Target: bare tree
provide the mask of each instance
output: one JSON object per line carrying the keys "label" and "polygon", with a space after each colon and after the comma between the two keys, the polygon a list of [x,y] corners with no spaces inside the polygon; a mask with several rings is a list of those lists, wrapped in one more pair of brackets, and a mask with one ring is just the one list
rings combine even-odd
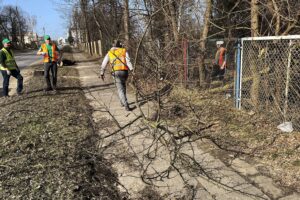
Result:
{"label": "bare tree", "polygon": [[210,26],[211,17],[212,11],[212,0],[206,0],[206,8],[204,18],[204,24],[202,32],[200,39],[200,47],[202,51],[201,56],[200,54],[199,72],[199,78],[200,86],[204,86],[203,85],[205,81],[205,67],[204,63],[206,47],[206,41],[207,39]]}
{"label": "bare tree", "polygon": [[125,41],[125,45],[126,47],[130,47],[130,28],[129,11],[129,0],[124,0],[124,15],[123,13],[124,21],[124,29]]}
{"label": "bare tree", "polygon": [[174,38],[175,43],[178,44],[179,39],[178,26],[177,28],[178,22],[177,24],[176,9],[175,11],[176,7],[176,2],[172,0],[168,0],[169,6],[168,5],[170,12],[171,23],[172,25],[172,30]]}
{"label": "bare tree", "polygon": [[21,8],[10,6],[4,6],[1,11],[2,15],[0,15],[0,23],[1,29],[0,34],[4,37],[10,37],[12,40],[13,44],[17,47],[24,47],[24,35],[27,33],[29,25],[29,21],[25,19],[26,13],[23,11],[19,9]]}
{"label": "bare tree", "polygon": [[83,15],[84,22],[85,28],[85,40],[88,44],[89,51],[90,53],[92,52],[92,48],[90,44],[91,40],[90,33],[90,29],[88,23],[88,0],[80,0],[80,5],[81,11]]}

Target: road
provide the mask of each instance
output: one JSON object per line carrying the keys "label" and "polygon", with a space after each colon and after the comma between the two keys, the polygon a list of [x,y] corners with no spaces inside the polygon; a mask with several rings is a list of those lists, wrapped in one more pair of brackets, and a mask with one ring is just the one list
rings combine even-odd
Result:
{"label": "road", "polygon": [[[21,52],[15,52],[15,58],[18,65],[21,70],[27,67],[31,64],[39,60],[41,60],[41,57],[36,55],[37,50],[29,50],[31,51]],[[0,75],[0,87],[2,90],[2,83],[3,79],[2,75]]]}

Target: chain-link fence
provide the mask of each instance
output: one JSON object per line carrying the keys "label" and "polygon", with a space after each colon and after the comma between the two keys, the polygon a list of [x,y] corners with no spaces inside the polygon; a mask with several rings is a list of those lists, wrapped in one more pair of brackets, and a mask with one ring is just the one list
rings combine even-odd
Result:
{"label": "chain-link fence", "polygon": [[282,37],[269,37],[243,38],[241,43],[242,47],[241,56],[241,76],[239,84],[240,89],[238,101],[237,105],[243,109],[250,110],[260,111],[268,115],[268,117],[279,123],[284,121],[291,121],[294,127],[298,129],[300,128],[300,114],[299,110],[300,104],[300,36],[286,36]]}
{"label": "chain-link fence", "polygon": [[219,88],[228,85],[223,91],[227,93],[229,92],[233,94],[235,61],[235,41],[225,41],[224,46],[227,50],[227,66],[224,79],[221,82],[218,77],[213,77],[213,70],[215,59],[215,55],[217,51],[216,42],[219,39],[207,40],[207,47],[205,53],[200,46],[200,40],[188,40],[184,39],[177,43],[172,42],[164,43],[152,41],[143,41],[142,45],[140,46],[137,61],[137,68],[139,68],[141,73],[145,74],[143,80],[151,79],[150,83],[154,83],[154,80],[168,80],[175,84],[180,84],[188,88],[193,88],[198,86],[200,81],[199,74],[201,63],[201,57],[204,53],[205,73],[205,81],[201,83],[204,84],[202,88],[211,89]]}
{"label": "chain-link fence", "polygon": [[207,41],[205,52],[200,46],[200,40],[192,40],[182,39],[180,42],[176,43],[172,41],[167,42],[155,41],[143,41],[139,47],[137,52],[130,52],[132,56],[137,55],[136,62],[136,72],[140,80],[137,84],[138,88],[146,94],[151,93],[158,88],[163,88],[166,84],[175,85],[181,85],[187,88],[194,88],[199,86],[200,77],[199,73],[201,66],[201,56],[204,55],[205,73],[205,81],[201,83],[201,88],[212,90],[216,92],[221,92],[229,96],[233,95],[234,89],[235,61],[235,50],[236,52],[235,44],[236,44],[235,40],[224,40],[224,46],[227,50],[227,66],[224,79],[220,80],[219,77],[213,77],[213,72],[215,57],[217,50],[216,41],[223,39],[211,39]]}
{"label": "chain-link fence", "polygon": [[[234,91],[235,62],[236,44],[236,40],[234,39],[230,40],[226,39],[227,40],[221,39],[208,39],[206,45],[206,49],[204,53],[200,46],[200,41],[185,41],[186,44],[183,43],[183,54],[186,50],[186,61],[184,58],[183,66],[186,70],[186,78],[187,86],[191,88],[199,83],[200,54],[204,54],[205,74],[205,81],[201,84],[205,83],[205,87],[201,87],[212,91],[223,92],[224,94],[228,94],[233,95]],[[227,51],[227,65],[224,76],[224,79],[220,79],[219,77],[214,77],[215,64],[215,58],[217,50],[216,42],[220,40],[224,40],[224,46]]]}

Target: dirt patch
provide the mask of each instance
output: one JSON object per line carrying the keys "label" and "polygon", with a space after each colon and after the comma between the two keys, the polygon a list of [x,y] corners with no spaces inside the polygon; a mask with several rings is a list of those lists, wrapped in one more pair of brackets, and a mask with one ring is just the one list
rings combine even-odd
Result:
{"label": "dirt patch", "polygon": [[[0,141],[1,145],[0,156],[0,195],[2,199],[16,199],[21,198],[32,199],[121,199],[117,186],[117,174],[111,169],[111,165],[97,150],[97,146],[98,136],[94,133],[92,120],[90,118],[92,111],[80,87],[80,82],[76,79],[62,77],[70,77],[78,76],[77,70],[70,68],[59,68],[58,85],[59,89],[57,93],[52,92],[44,93],[43,90],[45,83],[43,76],[32,77],[26,86],[25,93],[21,96],[15,96],[8,98],[0,98]],[[35,66],[34,69],[41,69],[41,66]]]}
{"label": "dirt patch", "polygon": [[[224,95],[201,93],[197,91],[190,91],[175,89],[171,94],[167,100],[167,105],[163,111],[163,115],[168,117],[168,121],[174,124],[181,124],[181,133],[178,137],[182,138],[187,137],[209,139],[203,143],[203,148],[213,150],[212,152],[229,165],[234,158],[239,157],[250,162],[263,166],[260,171],[264,174],[271,176],[280,184],[290,187],[294,190],[300,191],[300,173],[299,166],[300,156],[299,151],[300,133],[296,131],[289,134],[281,132],[276,128],[278,124],[273,123],[270,116],[265,116],[264,113],[245,112],[236,110],[230,100],[226,100]],[[182,110],[186,110],[184,115],[179,115],[174,112],[174,108]]]}

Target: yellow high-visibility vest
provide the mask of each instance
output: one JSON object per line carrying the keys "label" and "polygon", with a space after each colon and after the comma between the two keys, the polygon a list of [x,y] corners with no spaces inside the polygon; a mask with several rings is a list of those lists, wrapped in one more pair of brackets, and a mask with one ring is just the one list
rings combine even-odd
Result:
{"label": "yellow high-visibility vest", "polygon": [[[45,43],[44,42],[41,46],[42,50],[42,52],[47,53],[44,56],[44,63],[50,62],[50,57],[47,47]],[[52,62],[56,62],[57,61],[59,56],[58,57],[58,52],[56,50],[56,45],[54,44],[52,44],[52,55],[51,60]]]}
{"label": "yellow high-visibility vest", "polygon": [[111,49],[108,53],[109,59],[113,69],[111,70],[116,71],[124,71],[128,70],[128,68],[126,62],[126,49],[124,48],[114,48],[116,49]]}
{"label": "yellow high-visibility vest", "polygon": [[11,54],[4,48],[2,48],[1,51],[5,53],[6,57],[5,64],[7,67],[6,69],[1,63],[0,67],[0,70],[13,70],[17,68],[17,67],[14,57],[13,53],[11,50]]}

